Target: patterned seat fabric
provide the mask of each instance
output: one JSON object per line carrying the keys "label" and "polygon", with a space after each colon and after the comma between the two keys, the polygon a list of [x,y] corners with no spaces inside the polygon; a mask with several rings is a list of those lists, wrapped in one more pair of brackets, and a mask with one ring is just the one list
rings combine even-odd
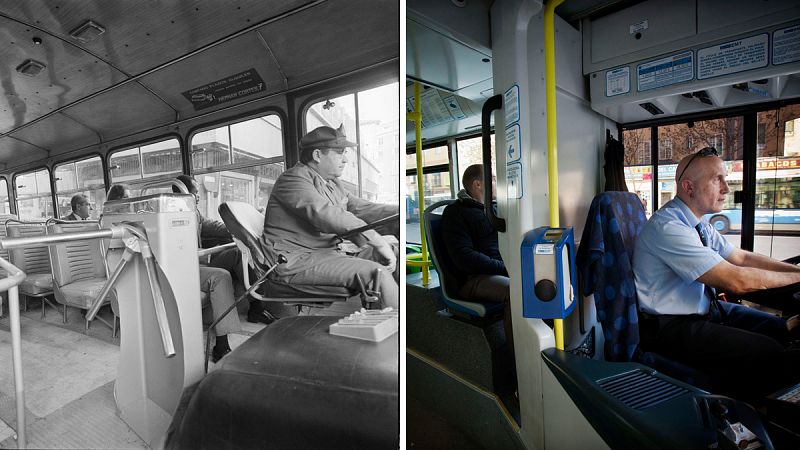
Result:
{"label": "patterned seat fabric", "polygon": [[605,192],[595,197],[592,202],[576,259],[578,270],[582,280],[583,295],[594,295],[598,321],[602,324],[605,340],[605,357],[607,361],[631,361],[639,343],[638,315],[634,279],[632,268],[632,259],[635,241],[647,220],[641,202],[636,194],[627,192]]}

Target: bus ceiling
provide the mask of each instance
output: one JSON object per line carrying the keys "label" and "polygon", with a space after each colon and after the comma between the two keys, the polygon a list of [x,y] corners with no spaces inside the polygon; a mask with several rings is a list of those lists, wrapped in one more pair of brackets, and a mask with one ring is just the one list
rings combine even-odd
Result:
{"label": "bus ceiling", "polygon": [[[566,1],[555,10],[561,18],[582,31],[583,67],[579,68],[588,81],[592,109],[614,121],[624,124],[795,98],[800,95],[800,5],[794,0],[780,0],[765,2],[714,0],[582,1]],[[494,93],[493,85],[490,11],[492,1],[429,2],[409,0],[407,24],[407,82],[422,82],[423,140],[428,142],[478,131],[480,119],[479,106]],[[407,125],[407,144],[414,142],[413,123]],[[407,107],[411,110],[413,90],[409,89]],[[541,2],[529,1],[535,7]]]}
{"label": "bus ceiling", "polygon": [[294,91],[365,68],[399,61],[398,1],[392,0],[305,1],[289,0],[274,1],[246,0],[233,3],[210,0],[186,2],[150,2],[146,5],[124,0],[98,2],[4,2],[0,9],[0,26],[4,31],[4,44],[0,54],[0,88],[4,101],[0,108],[0,163],[9,169],[35,161],[98,146],[147,130],[174,131],[176,124],[230,107]]}

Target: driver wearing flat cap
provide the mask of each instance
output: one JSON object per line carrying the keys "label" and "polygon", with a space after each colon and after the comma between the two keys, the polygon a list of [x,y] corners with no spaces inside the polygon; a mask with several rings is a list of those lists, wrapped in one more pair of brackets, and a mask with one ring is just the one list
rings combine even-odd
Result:
{"label": "driver wearing flat cap", "polygon": [[[286,171],[277,179],[266,209],[264,229],[261,241],[270,263],[274,263],[281,254],[287,258],[287,263],[278,266],[270,280],[275,284],[326,286],[345,286],[355,292],[359,290],[356,272],[366,284],[373,279],[376,269],[380,269],[377,281],[384,305],[397,308],[399,304],[399,290],[397,274],[398,253],[377,230],[363,231],[350,238],[361,249],[350,254],[338,248],[341,241],[337,236],[399,212],[399,206],[373,203],[350,194],[339,179],[348,161],[347,150],[357,145],[346,140],[341,125],[338,130],[324,125],[308,133],[300,139],[300,162]],[[381,229],[399,238],[399,220]]]}

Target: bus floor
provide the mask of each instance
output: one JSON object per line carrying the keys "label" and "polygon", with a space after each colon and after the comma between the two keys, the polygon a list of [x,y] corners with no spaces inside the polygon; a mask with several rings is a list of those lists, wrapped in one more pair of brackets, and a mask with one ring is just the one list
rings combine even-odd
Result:
{"label": "bus floor", "polygon": [[[82,310],[68,307],[68,323],[62,323],[62,312],[48,306],[42,319],[39,301],[30,299],[28,311],[20,311],[28,448],[146,448],[145,444],[117,415],[113,392],[119,353],[119,338],[112,338],[111,329],[96,321],[85,331]],[[11,359],[11,339],[7,307],[4,316],[0,320],[0,360],[7,362],[0,365],[0,448],[16,448],[17,444],[12,427],[16,426],[15,392]],[[250,323],[246,321],[247,301],[242,301],[238,310],[243,331],[229,336],[230,345],[234,349],[267,325]],[[346,315],[361,308],[360,300],[352,299],[347,302],[334,303],[326,308],[304,308],[299,314],[316,315]],[[266,307],[278,317],[298,314],[296,307],[272,304]],[[111,322],[112,315],[108,306],[100,310],[100,316]],[[214,364],[209,361],[209,371],[214,370]]]}

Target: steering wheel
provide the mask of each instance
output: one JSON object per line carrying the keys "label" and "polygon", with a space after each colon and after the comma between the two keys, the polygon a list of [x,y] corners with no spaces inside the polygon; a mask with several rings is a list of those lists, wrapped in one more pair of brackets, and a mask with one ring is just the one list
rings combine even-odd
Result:
{"label": "steering wheel", "polygon": [[348,239],[357,234],[392,222],[399,219],[400,215],[399,213],[387,217],[379,219],[373,222],[349,231],[345,233],[338,235],[339,238],[343,240]]}

